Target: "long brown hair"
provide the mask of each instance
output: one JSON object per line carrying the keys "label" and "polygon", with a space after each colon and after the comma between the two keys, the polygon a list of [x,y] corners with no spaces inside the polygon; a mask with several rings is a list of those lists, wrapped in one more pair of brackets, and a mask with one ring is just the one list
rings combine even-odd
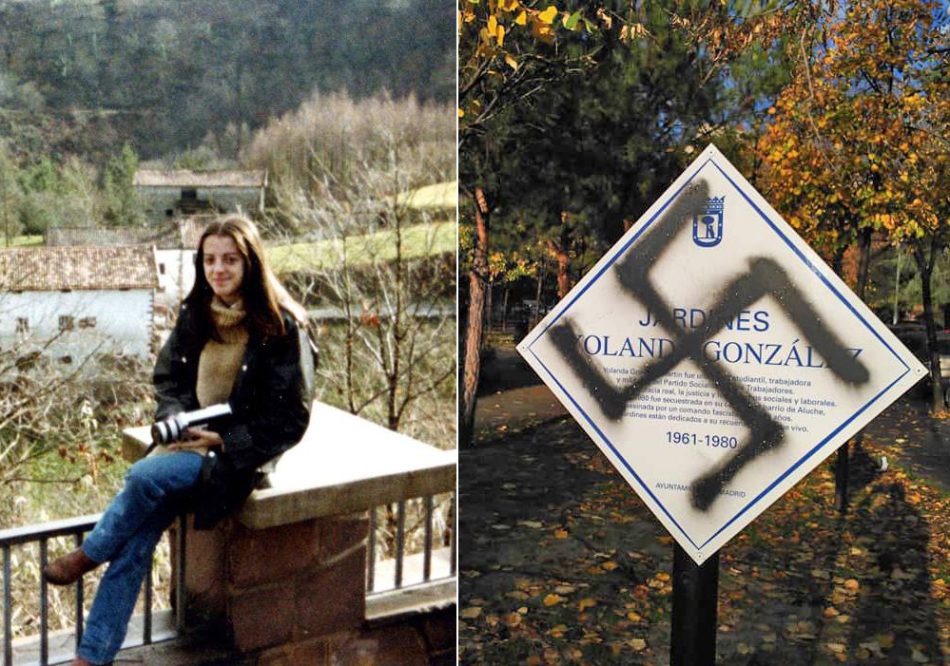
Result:
{"label": "long brown hair", "polygon": [[229,215],[207,225],[200,238],[195,259],[196,272],[194,286],[184,301],[191,308],[194,331],[203,339],[218,337],[212,322],[210,304],[214,293],[204,273],[203,245],[206,238],[213,235],[227,236],[233,239],[243,260],[244,270],[240,291],[246,313],[245,321],[250,335],[264,339],[284,335],[286,331],[281,312],[282,308],[288,312],[302,325],[306,325],[306,311],[286,290],[280,283],[267,263],[260,234],[252,221],[241,215]]}

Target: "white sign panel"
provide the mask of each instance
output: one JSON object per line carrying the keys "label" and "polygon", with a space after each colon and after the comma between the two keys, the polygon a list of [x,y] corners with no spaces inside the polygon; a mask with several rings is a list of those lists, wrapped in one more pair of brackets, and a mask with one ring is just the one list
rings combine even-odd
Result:
{"label": "white sign panel", "polygon": [[679,543],[700,564],[925,374],[923,366],[796,234],[713,145],[707,148],[622,238],[518,346],[520,352]]}

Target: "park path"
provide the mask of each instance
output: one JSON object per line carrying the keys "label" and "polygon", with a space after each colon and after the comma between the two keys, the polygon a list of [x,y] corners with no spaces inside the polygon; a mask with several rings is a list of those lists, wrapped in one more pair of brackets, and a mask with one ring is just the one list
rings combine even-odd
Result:
{"label": "park path", "polygon": [[567,415],[567,411],[524,361],[513,347],[496,347],[487,362],[483,364],[475,415],[475,438],[479,445],[485,445],[497,439],[503,439],[512,434]]}
{"label": "park path", "polygon": [[937,485],[945,492],[950,493],[950,418],[934,418],[930,416],[926,403],[918,397],[915,388],[888,408],[865,428],[865,436],[880,442],[889,441],[897,445],[900,452],[896,460],[887,462],[906,466],[914,473]]}

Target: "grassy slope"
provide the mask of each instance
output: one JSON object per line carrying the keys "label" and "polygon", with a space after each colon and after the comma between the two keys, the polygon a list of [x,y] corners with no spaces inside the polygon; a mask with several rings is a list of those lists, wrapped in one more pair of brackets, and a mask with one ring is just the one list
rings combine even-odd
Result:
{"label": "grassy slope", "polygon": [[396,200],[399,205],[405,205],[418,210],[455,210],[457,203],[457,181],[449,181],[420,187],[397,196]]}
{"label": "grassy slope", "polygon": [[[340,264],[343,246],[341,240],[330,239],[313,242],[273,246],[267,249],[268,258],[278,273],[308,269],[325,268]],[[403,258],[414,259],[455,252],[456,239],[455,226],[453,222],[437,222],[437,223],[414,225],[403,230]],[[373,258],[385,262],[395,259],[394,231],[384,231],[348,239],[346,247],[349,262],[355,266],[370,262]]]}

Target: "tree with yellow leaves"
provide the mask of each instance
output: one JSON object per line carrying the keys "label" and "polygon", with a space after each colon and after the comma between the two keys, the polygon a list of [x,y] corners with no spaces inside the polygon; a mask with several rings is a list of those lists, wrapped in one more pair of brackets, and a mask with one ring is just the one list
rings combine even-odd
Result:
{"label": "tree with yellow leaves", "polygon": [[575,68],[582,67],[588,57],[583,50],[564,51],[564,37],[568,34],[591,34],[598,27],[579,11],[569,12],[563,11],[550,1],[539,3],[517,0],[460,0],[459,23],[459,142],[462,149],[475,135],[486,132],[486,124],[511,105],[539,90],[545,85]]}
{"label": "tree with yellow leaves", "polygon": [[764,165],[759,178],[769,197],[806,239],[832,257],[840,257],[845,248],[858,240],[862,249],[857,294],[863,297],[872,236],[911,247],[920,274],[932,378],[934,411],[943,409],[931,285],[934,262],[950,241],[950,208],[946,186],[950,151],[947,136],[950,113],[950,73],[944,33],[948,18],[939,3],[929,0],[866,0],[842,3],[815,3],[810,7],[811,25],[802,26],[797,45],[801,66],[772,108],[756,150]]}

